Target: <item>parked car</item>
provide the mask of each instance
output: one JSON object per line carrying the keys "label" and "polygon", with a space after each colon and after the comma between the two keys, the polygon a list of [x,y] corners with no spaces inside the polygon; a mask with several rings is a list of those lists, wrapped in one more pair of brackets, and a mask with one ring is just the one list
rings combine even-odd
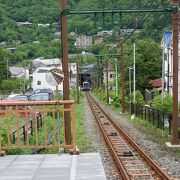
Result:
{"label": "parked car", "polygon": [[52,100],[53,96],[53,90],[49,88],[45,89],[36,89],[34,92],[34,94],[44,93],[48,93],[49,95],[50,100]]}
{"label": "parked car", "polygon": [[30,97],[30,101],[50,101],[51,99],[48,93],[37,93],[39,94],[35,94]]}
{"label": "parked car", "polygon": [[15,96],[19,95],[21,94],[13,94],[9,95],[6,99],[7,101],[8,99],[8,101],[13,99]]}
{"label": "parked car", "polygon": [[11,100],[12,100],[15,101],[13,100],[18,101],[29,101],[29,97],[26,95],[17,95],[11,98]]}

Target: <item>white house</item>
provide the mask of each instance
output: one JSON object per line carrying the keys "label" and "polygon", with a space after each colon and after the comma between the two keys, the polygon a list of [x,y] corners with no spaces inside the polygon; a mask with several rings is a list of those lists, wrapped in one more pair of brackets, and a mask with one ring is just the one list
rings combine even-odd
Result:
{"label": "white house", "polygon": [[[34,71],[32,76],[33,76],[32,86],[33,90],[40,89],[49,88],[53,90],[53,91],[56,90],[56,86],[53,86],[49,85],[46,79],[47,78],[46,75],[48,71],[49,70],[53,68],[51,67],[38,67],[38,69],[37,67],[35,71]],[[63,84],[60,84],[58,87],[59,90],[62,91],[63,91]],[[60,69],[63,67],[59,67]]]}
{"label": "white house", "polygon": [[[53,67],[52,63],[50,67],[50,64],[48,63],[47,62],[47,66],[41,64],[39,65],[43,65],[38,67],[37,67],[33,73],[32,76],[33,77],[32,86],[33,90],[37,89],[41,89],[48,88],[52,89],[53,91],[56,90],[56,86],[52,86],[48,84],[46,75],[48,71],[54,67],[57,67],[61,69],[62,69],[62,64],[60,61],[60,65],[59,63],[58,67],[56,63]],[[69,80],[70,82],[70,87],[74,87],[76,84],[76,80],[75,75],[77,74],[77,70],[76,63],[70,63],[69,66],[69,71],[70,73],[71,71]],[[58,86],[58,89],[63,92],[63,83]]]}
{"label": "white house", "polygon": [[61,61],[57,58],[51,59],[45,59],[42,57],[38,57],[40,58],[37,58],[32,61],[34,68],[41,67],[51,67],[62,66],[62,65]]}
{"label": "white house", "polygon": [[[164,84],[164,89],[163,87],[162,91],[167,92],[171,95],[173,94],[173,51],[172,42],[173,44],[172,35],[172,31],[166,31],[165,33],[164,31],[163,37],[161,43],[162,50],[163,55],[162,64],[162,81],[165,82],[161,84]],[[179,62],[179,64],[178,67],[178,90],[178,99],[180,102],[180,63]],[[180,62],[180,43],[180,39],[179,41],[178,59],[178,61]]]}

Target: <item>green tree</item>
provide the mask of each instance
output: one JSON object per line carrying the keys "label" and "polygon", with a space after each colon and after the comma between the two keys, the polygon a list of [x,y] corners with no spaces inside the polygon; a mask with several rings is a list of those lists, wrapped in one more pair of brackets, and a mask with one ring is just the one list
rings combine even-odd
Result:
{"label": "green tree", "polygon": [[[153,39],[146,39],[142,40],[136,41],[136,88],[138,89],[144,94],[146,88],[150,88],[149,81],[153,79],[155,79],[161,77],[161,64],[162,60],[161,57],[162,51],[160,47],[160,44],[155,42]],[[128,83],[129,79],[129,72],[128,68],[129,66],[133,67],[133,48],[132,44],[128,44],[126,47],[126,51],[125,60],[126,60],[125,67],[125,79]]]}
{"label": "green tree", "polygon": [[172,113],[173,102],[172,101],[172,96],[171,96],[168,94],[164,94],[164,96],[163,98],[161,93],[160,95],[157,95],[151,102],[154,106],[160,110],[164,110],[162,111]]}
{"label": "green tree", "polygon": [[1,81],[5,79],[7,79],[7,74],[11,75],[10,74],[10,73],[8,69],[7,68],[7,64],[9,52],[7,50],[0,48],[0,78],[1,76],[0,81]]}

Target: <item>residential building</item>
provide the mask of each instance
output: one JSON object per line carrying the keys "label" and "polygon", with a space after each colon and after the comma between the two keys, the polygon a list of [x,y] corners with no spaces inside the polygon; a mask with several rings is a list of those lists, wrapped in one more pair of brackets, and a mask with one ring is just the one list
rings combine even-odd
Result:
{"label": "residential building", "polygon": [[15,23],[19,26],[23,26],[27,27],[32,28],[32,23],[28,22],[17,22]]}
{"label": "residential building", "polygon": [[75,46],[79,48],[87,48],[91,46],[92,44],[92,36],[81,35],[76,38]]}
{"label": "residential building", "polygon": [[[53,68],[51,67],[38,67],[38,69],[37,67],[35,71],[34,71],[32,76],[33,76],[32,86],[33,90],[40,89],[45,89],[49,88],[53,90],[54,91],[56,90],[56,86],[53,86],[49,85],[46,79],[47,79],[47,72],[51,69]],[[59,85],[58,86],[58,91],[59,89],[62,93],[63,91],[63,83]],[[60,69],[63,67],[59,67]]]}
{"label": "residential building", "polygon": [[[115,77],[115,70],[114,72],[113,68],[111,64],[109,64],[108,71],[108,82],[113,82]],[[106,68],[104,68],[103,75],[103,83],[106,83]]]}
{"label": "residential building", "polygon": [[[130,34],[131,33],[135,30],[133,29],[121,29],[121,32],[124,33]],[[136,29],[135,32],[138,33],[142,30],[140,29]]]}
{"label": "residential building", "polygon": [[56,39],[60,39],[61,37],[61,31],[56,31],[54,34],[54,38]]}
{"label": "residential building", "polygon": [[152,100],[156,95],[158,93],[156,92],[161,93],[162,91],[162,78],[155,78],[157,79],[153,79],[148,82],[148,84],[151,86],[147,89],[145,89],[145,102],[148,103],[148,101]]}
{"label": "residential building", "polygon": [[38,24],[38,28],[43,27],[41,28],[46,28],[50,26],[50,24],[48,23],[46,24]]}
{"label": "residential building", "polygon": [[112,30],[104,30],[99,32],[96,34],[99,36],[111,36],[113,32]]}
{"label": "residential building", "polygon": [[[169,93],[171,96],[173,93],[173,44],[172,35],[172,31],[166,31],[165,33],[164,31],[163,37],[161,43],[163,57],[162,60],[162,79],[164,86],[162,90],[165,92]],[[178,95],[179,93],[178,99],[180,102],[180,82],[179,80],[178,83]],[[179,62],[178,73],[178,79],[180,80],[180,64]],[[180,47],[179,46],[178,55],[178,60],[180,63]],[[179,44],[180,46],[180,39],[179,41]]]}
{"label": "residential building", "polygon": [[33,66],[36,70],[37,67],[51,67],[62,66],[62,65],[61,61],[57,58],[51,59],[45,59],[42,57],[38,57],[40,58],[37,58],[32,61],[33,65]]}
{"label": "residential building", "polygon": [[[55,59],[54,64],[50,61],[46,60],[48,62],[41,61],[41,58],[36,65],[38,65],[37,66],[32,75],[33,79],[32,82],[32,86],[33,90],[39,89],[48,88],[52,89],[53,91],[56,90],[56,86],[52,86],[48,84],[47,79],[47,72],[51,69],[55,67],[62,69],[62,64],[59,59]],[[70,87],[72,87],[76,86],[76,78],[77,70],[76,63],[70,63],[69,66],[69,70],[70,74],[69,79],[70,83]],[[58,86],[58,89],[63,92],[63,83]]]}
{"label": "residential building", "polygon": [[11,66],[10,65],[9,70],[11,74],[11,78],[12,77],[22,78],[29,79],[29,69],[21,67]]}

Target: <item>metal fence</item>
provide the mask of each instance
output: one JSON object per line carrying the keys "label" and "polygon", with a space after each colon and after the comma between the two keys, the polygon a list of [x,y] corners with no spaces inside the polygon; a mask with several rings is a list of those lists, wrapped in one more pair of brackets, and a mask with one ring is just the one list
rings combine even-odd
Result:
{"label": "metal fence", "polygon": [[[23,102],[21,101],[17,102],[0,101],[0,155],[2,150],[19,149],[24,149],[45,148],[43,149],[52,148],[59,148],[72,149],[74,154],[76,154],[76,143],[75,110],[75,101],[71,100],[66,101],[55,101],[33,102]],[[66,145],[64,137],[65,132],[64,123],[64,115],[65,111],[70,113],[71,127],[71,131],[70,133],[72,136],[70,145]]]}
{"label": "metal fence", "polygon": [[135,106],[132,102],[132,104],[128,106],[128,110],[132,115],[134,114],[135,116],[150,122],[155,126],[158,128],[163,130],[168,129],[169,134],[171,134],[171,129],[172,117],[172,113],[166,113],[157,109],[156,108],[142,105],[135,104]]}

